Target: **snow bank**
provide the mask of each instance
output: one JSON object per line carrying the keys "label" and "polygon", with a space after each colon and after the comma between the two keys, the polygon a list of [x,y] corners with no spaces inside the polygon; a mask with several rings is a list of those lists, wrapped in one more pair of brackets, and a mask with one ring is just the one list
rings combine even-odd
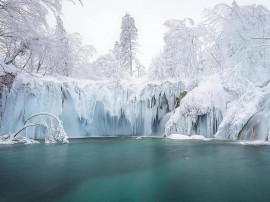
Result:
{"label": "snow bank", "polygon": [[3,144],[5,145],[22,143],[23,144],[38,144],[39,142],[35,140],[31,139],[27,137],[21,136],[12,137],[12,134],[10,134],[6,135],[0,136],[0,145]]}
{"label": "snow bank", "polygon": [[199,135],[194,135],[190,136],[178,134],[172,134],[167,137],[168,139],[177,140],[202,140],[207,139],[203,136]]}
{"label": "snow bank", "polygon": [[268,141],[246,141],[242,142],[237,142],[238,144],[246,146],[257,146],[270,145],[270,142]]}

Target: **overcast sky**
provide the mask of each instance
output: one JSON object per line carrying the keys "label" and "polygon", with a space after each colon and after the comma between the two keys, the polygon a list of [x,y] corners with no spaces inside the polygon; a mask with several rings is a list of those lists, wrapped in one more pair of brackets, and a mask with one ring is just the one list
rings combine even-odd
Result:
{"label": "overcast sky", "polygon": [[[64,15],[63,19],[66,29],[70,32],[79,32],[83,37],[84,43],[94,45],[97,51],[97,55],[103,55],[113,48],[115,41],[119,39],[121,22],[121,19],[124,14],[128,12],[135,18],[135,22],[138,29],[139,38],[138,39],[138,57],[144,65],[148,66],[151,62],[153,57],[159,53],[163,46],[163,36],[167,29],[163,25],[166,20],[173,19],[180,19],[188,17],[192,18],[197,22],[202,21],[201,14],[204,8],[208,8],[219,3],[226,3],[231,4],[233,0],[148,0],[83,0],[84,6],[78,4],[66,3],[63,10]],[[270,0],[237,0],[238,4],[264,4],[269,10],[270,6]]]}

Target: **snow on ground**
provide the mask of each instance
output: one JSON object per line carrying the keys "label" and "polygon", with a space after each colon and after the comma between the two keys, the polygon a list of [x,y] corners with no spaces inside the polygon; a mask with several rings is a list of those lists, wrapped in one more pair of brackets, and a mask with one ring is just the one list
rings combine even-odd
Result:
{"label": "snow on ground", "polygon": [[177,140],[204,140],[207,139],[203,136],[199,135],[194,135],[190,136],[178,134],[172,134],[167,137],[168,139]]}
{"label": "snow on ground", "polygon": [[39,142],[30,138],[22,136],[16,136],[15,138],[11,138],[9,133],[8,135],[6,135],[0,136],[0,146],[1,144],[5,145],[14,144],[20,144],[18,143],[25,144],[38,144]]}
{"label": "snow on ground", "polygon": [[270,144],[270,142],[268,141],[243,141],[239,142],[235,142],[238,144],[246,146],[260,146],[265,145],[269,146]]}

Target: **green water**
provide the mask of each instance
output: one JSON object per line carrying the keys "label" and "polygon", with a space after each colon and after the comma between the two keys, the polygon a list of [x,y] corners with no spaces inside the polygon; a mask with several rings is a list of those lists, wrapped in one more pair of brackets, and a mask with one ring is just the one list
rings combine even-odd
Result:
{"label": "green water", "polygon": [[28,201],[39,202],[43,201],[80,202],[96,201],[100,202],[107,201],[123,202],[138,201],[154,202],[158,201],[209,202],[214,201],[223,202],[247,202],[270,201],[270,146],[243,146],[226,142],[198,141],[176,141],[161,139],[147,139],[143,140],[123,139],[82,139],[80,140],[71,140],[71,144],[63,145],[59,144],[55,145],[24,145],[0,146],[0,200],[9,202],[16,201]]}

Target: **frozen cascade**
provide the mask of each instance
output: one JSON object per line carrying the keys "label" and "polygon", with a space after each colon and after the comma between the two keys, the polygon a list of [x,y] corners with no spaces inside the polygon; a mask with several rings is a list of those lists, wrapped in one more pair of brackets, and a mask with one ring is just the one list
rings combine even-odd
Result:
{"label": "frozen cascade", "polygon": [[176,109],[175,113],[170,118],[166,125],[166,135],[174,134],[189,135],[187,136],[196,135],[200,135],[205,137],[210,138],[214,136],[218,130],[218,128],[223,119],[223,115],[225,110],[226,104],[227,94],[224,90],[220,77],[213,77],[206,80],[202,81],[190,92],[181,100],[180,107]]}
{"label": "frozen cascade", "polygon": [[[51,77],[37,78],[31,77],[30,79],[20,74],[18,74],[10,90],[3,90],[1,102],[2,109],[1,126],[1,134],[5,134],[18,129],[23,126],[25,119],[32,115],[42,112],[52,113],[62,121],[65,129],[69,137],[92,136],[136,135],[163,135],[165,125],[163,117],[170,112],[174,110],[177,99],[181,91],[185,90],[183,82],[169,82],[169,81],[157,83],[135,82],[120,82],[120,83],[109,81],[103,82],[85,81],[79,81],[74,79],[62,78],[56,79]],[[37,127],[33,128],[27,128],[23,133],[27,134],[29,138],[43,138],[44,132],[42,128]],[[44,122],[44,118],[40,117],[37,121]]]}
{"label": "frozen cascade", "polygon": [[270,118],[270,94],[266,94],[266,100],[261,105],[261,109],[251,117],[243,128],[240,132],[238,136],[238,140],[258,141],[265,141],[269,140],[269,136],[270,126],[269,122]]}
{"label": "frozen cascade", "polygon": [[[13,83],[1,87],[1,135],[8,134],[21,128],[28,117],[38,113],[45,112],[53,114],[61,120],[69,137],[104,136],[129,135],[161,135],[179,134],[191,136],[200,135],[209,138],[214,137],[219,139],[242,140],[269,140],[270,118],[270,84],[260,87],[255,86],[252,82],[245,80],[241,74],[231,74],[223,73],[202,79],[198,84],[196,80],[189,82],[152,82],[140,80],[126,82],[77,80],[65,78],[42,77],[38,78],[18,73]],[[22,132],[22,135],[31,138],[44,138],[44,127],[31,127]],[[49,121],[44,117],[38,117],[36,122],[44,122]],[[189,93],[181,99],[181,95],[185,90]],[[175,109],[179,97],[181,101],[179,107]]]}

